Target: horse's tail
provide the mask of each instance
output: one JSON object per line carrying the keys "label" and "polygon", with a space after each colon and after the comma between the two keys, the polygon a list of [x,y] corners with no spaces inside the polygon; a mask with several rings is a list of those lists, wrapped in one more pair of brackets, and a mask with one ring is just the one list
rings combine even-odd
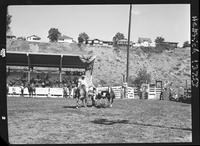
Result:
{"label": "horse's tail", "polygon": [[74,98],[78,98],[79,96],[79,88],[74,88],[74,92],[73,96]]}
{"label": "horse's tail", "polygon": [[113,99],[114,97],[115,99],[115,94],[112,88],[111,89],[110,93]]}

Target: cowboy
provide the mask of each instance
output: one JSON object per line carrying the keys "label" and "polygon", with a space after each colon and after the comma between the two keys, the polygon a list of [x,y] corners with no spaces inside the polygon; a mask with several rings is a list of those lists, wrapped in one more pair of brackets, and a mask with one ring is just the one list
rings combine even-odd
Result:
{"label": "cowboy", "polygon": [[86,93],[86,97],[88,97],[88,92],[89,88],[88,90],[88,85],[86,81],[85,75],[82,75],[80,79],[79,77],[78,84],[78,88],[82,85],[86,86],[85,87]]}
{"label": "cowboy", "polygon": [[85,85],[86,89],[87,92],[88,90],[88,86],[84,75],[82,75],[80,79],[79,77],[78,83],[78,87],[82,86],[80,85]]}

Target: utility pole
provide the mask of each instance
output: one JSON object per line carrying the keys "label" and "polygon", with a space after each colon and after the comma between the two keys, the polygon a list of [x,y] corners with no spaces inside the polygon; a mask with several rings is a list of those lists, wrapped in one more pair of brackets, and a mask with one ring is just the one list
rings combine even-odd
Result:
{"label": "utility pole", "polygon": [[128,86],[129,76],[129,54],[130,42],[130,38],[131,24],[131,18],[132,4],[130,4],[129,18],[129,22],[128,33],[128,40],[127,53],[127,66],[126,79],[127,84]]}
{"label": "utility pole", "polygon": [[129,16],[129,20],[128,35],[128,39],[127,54],[127,61],[126,76],[126,80],[127,86],[125,90],[125,98],[126,96],[127,88],[129,84],[128,85],[129,79],[129,52],[130,42],[130,38],[131,24],[131,18],[132,4],[130,4]]}

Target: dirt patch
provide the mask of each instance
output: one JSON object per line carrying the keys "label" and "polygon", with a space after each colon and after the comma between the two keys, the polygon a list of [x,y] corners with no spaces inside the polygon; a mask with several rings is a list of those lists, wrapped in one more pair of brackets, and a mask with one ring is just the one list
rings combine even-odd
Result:
{"label": "dirt patch", "polygon": [[191,109],[191,105],[187,104],[166,101],[146,100],[126,99],[128,100],[115,99],[112,109],[108,107],[102,108],[98,108],[90,106],[86,108],[82,107],[78,109],[75,108],[76,102],[74,99],[47,99],[49,98],[26,99],[21,97],[17,98],[12,97],[8,97],[8,124],[9,140],[11,144],[60,144],[77,143],[75,144],[84,143],[137,143],[166,142],[192,142]]}

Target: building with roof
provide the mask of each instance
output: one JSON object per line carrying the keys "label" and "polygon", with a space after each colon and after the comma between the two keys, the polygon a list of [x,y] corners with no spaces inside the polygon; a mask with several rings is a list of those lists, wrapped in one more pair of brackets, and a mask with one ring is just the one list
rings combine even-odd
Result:
{"label": "building with roof", "polygon": [[89,40],[84,41],[85,44],[92,45],[93,44],[93,40],[89,39],[91,40],[87,39]]}
{"label": "building with roof", "polygon": [[65,35],[63,35],[58,38],[58,42],[63,43],[73,43],[74,42],[73,38],[70,37]]}
{"label": "building with roof", "polygon": [[91,40],[86,40],[85,44],[89,45],[93,45],[98,46],[103,45],[103,41],[98,39],[89,39]]}
{"label": "building with roof", "polygon": [[[120,39],[122,40],[118,40],[117,43],[118,46],[128,46],[128,40],[126,39]],[[133,42],[131,40],[129,45],[132,46]]]}
{"label": "building with roof", "polygon": [[178,42],[164,42],[160,43],[156,43],[156,47],[157,46],[159,45],[164,46],[169,49],[174,49],[178,47]]}
{"label": "building with roof", "polygon": [[112,46],[113,45],[113,41],[103,41],[103,46]]}
{"label": "building with roof", "polygon": [[28,36],[26,40],[29,41],[37,42],[41,40],[41,38],[35,35],[30,35],[32,36]]}
{"label": "building with roof", "polygon": [[28,72],[26,73],[28,73],[27,78],[28,76],[28,82],[30,82],[31,76],[31,72],[33,72],[34,68],[38,68],[38,67],[42,68],[46,68],[47,71],[51,71],[50,68],[51,68],[55,71],[56,71],[55,67],[59,73],[59,81],[62,82],[62,78],[63,70],[66,69],[77,69],[85,71],[83,72],[89,71],[88,73],[92,76],[93,67],[96,56],[88,55],[82,55],[64,54],[46,53],[36,52],[38,53],[28,52],[8,51],[7,52],[7,61],[6,63],[7,67],[11,68],[14,67],[26,67]]}
{"label": "building with roof", "polygon": [[6,38],[9,39],[16,39],[16,36],[14,36],[11,30],[8,30],[7,35],[6,33]]}
{"label": "building with roof", "polygon": [[150,38],[145,38],[139,37],[138,40],[138,44],[139,42],[140,46],[149,47],[150,46],[152,42]]}
{"label": "building with roof", "polygon": [[93,45],[97,45],[100,44],[100,40],[98,39],[93,39]]}

